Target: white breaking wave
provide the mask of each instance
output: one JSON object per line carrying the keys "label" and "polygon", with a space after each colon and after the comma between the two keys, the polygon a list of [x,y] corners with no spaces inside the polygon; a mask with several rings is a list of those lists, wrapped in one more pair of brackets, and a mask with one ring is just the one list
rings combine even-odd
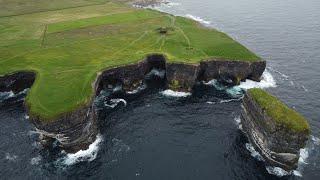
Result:
{"label": "white breaking wave", "polygon": [[228,100],[224,100],[220,101],[220,103],[224,103],[228,102],[241,100],[243,97],[243,90],[239,86],[227,87],[219,83],[216,79],[213,79],[208,82],[204,84],[207,85],[212,86],[216,89],[220,91],[224,90],[225,92],[234,98],[238,98],[236,99]]}
{"label": "white breaking wave", "polygon": [[160,11],[164,11],[163,8],[172,8],[172,7],[181,5],[180,3],[174,2],[164,0],[160,3],[158,3],[145,6],[140,4],[133,4],[133,7],[147,9],[154,9]]}
{"label": "white breaking wave", "polygon": [[302,177],[302,174],[297,170],[289,171],[289,172],[279,167],[277,167],[267,166],[266,169],[269,174],[275,175],[279,177],[287,176],[292,175]]}
{"label": "white breaking wave", "polygon": [[[242,99],[244,91],[242,90],[246,90],[254,88],[264,88],[277,87],[276,82],[271,74],[267,71],[265,71],[262,75],[260,83],[252,80],[246,79],[246,81],[240,83],[240,85],[231,87],[227,87],[222,85],[215,79],[210,80],[209,82],[205,83],[206,85],[213,86],[218,90],[224,90],[227,92],[226,93],[235,98],[239,98]],[[230,100],[224,100],[227,102]]]}
{"label": "white breaking wave", "polygon": [[0,92],[0,102],[9,98],[14,97],[15,93],[14,95],[13,91],[8,91],[10,92]]}
{"label": "white breaking wave", "polygon": [[170,8],[174,6],[178,6],[181,5],[180,3],[168,1],[165,1],[164,6],[165,4],[165,6]]}
{"label": "white breaking wave", "polygon": [[135,89],[131,91],[127,91],[127,94],[135,94],[139,92],[139,90],[137,89]]}
{"label": "white breaking wave", "polygon": [[13,154],[12,156],[10,153],[6,153],[5,159],[11,161],[15,161],[16,160],[18,156]]}
{"label": "white breaking wave", "polygon": [[236,116],[234,119],[236,123],[236,124],[238,127],[238,129],[243,130],[240,116]]}
{"label": "white breaking wave", "polygon": [[236,87],[239,87],[246,90],[248,89],[257,88],[264,88],[277,87],[276,82],[271,73],[266,70],[262,75],[261,80],[262,81],[258,82],[251,80],[247,79],[245,82],[241,82],[239,86]]}
{"label": "white breaking wave", "polygon": [[252,154],[250,155],[260,161],[264,161],[263,157],[261,156],[259,152],[256,151],[251,143],[246,143],[245,145],[247,150]]}
{"label": "white breaking wave", "polygon": [[311,139],[314,145],[319,146],[320,144],[320,138],[313,136],[311,136]]}
{"label": "white breaking wave", "polygon": [[40,156],[35,157],[30,160],[30,164],[33,165],[38,165],[42,159],[43,158],[39,155]]}
{"label": "white breaking wave", "polygon": [[71,165],[75,164],[79,162],[85,161],[89,161],[89,162],[94,160],[95,159],[96,159],[99,149],[99,146],[100,144],[103,140],[102,135],[97,135],[96,140],[91,144],[87,150],[81,150],[73,154],[71,153],[67,154],[66,157],[64,157],[63,163],[66,165]]}
{"label": "white breaking wave", "polygon": [[201,23],[202,24],[206,25],[210,25],[212,23],[209,21],[207,21],[203,19],[200,17],[194,16],[190,14],[187,14],[184,16],[190,19],[194,20]]}
{"label": "white breaking wave", "polygon": [[137,88],[131,91],[128,91],[125,93],[130,94],[135,94],[142,91],[143,89],[144,91],[147,87],[144,85],[142,85]]}
{"label": "white breaking wave", "polygon": [[[298,163],[298,167],[296,170],[288,171],[285,170],[279,167],[266,166],[266,171],[267,169],[268,173],[275,175],[279,177],[287,176],[292,175],[302,177],[302,172],[304,165],[308,164],[307,158],[308,159],[312,150],[318,149],[318,147],[316,147],[320,145],[320,139],[314,136],[309,136],[311,137],[311,141],[308,142],[307,147],[300,149],[300,151]],[[260,156],[262,159],[263,161],[263,158],[254,148],[251,144],[247,143],[246,146],[247,150],[248,149],[252,156],[256,158]],[[237,119],[234,120],[238,121]]]}
{"label": "white breaking wave", "polygon": [[302,148],[304,149],[300,149],[300,152],[299,163],[308,164],[307,161],[307,159],[309,156],[308,148]]}
{"label": "white breaking wave", "polygon": [[12,91],[6,92],[0,92],[0,103],[3,101],[13,97],[17,97],[21,95],[26,94],[28,92],[29,88],[27,88],[22,91],[16,94]]}
{"label": "white breaking wave", "polygon": [[281,177],[290,175],[291,173],[286,171],[283,169],[279,167],[277,167],[267,166],[266,169],[270,175],[271,174],[276,175],[276,176]]}
{"label": "white breaking wave", "polygon": [[239,101],[243,98],[241,97],[242,98],[234,99],[220,100],[219,102],[215,102],[209,101],[205,102],[208,104],[218,104],[227,103],[235,101]]}
{"label": "white breaking wave", "polygon": [[126,100],[122,99],[112,99],[109,101],[113,104],[109,104],[106,102],[105,101],[104,105],[111,108],[115,108],[121,101],[124,105],[125,106],[127,106],[127,104]]}
{"label": "white breaking wave", "polygon": [[191,95],[191,93],[189,92],[183,92],[175,91],[168,89],[166,90],[165,90],[161,92],[160,93],[165,96],[170,97],[186,97]]}
{"label": "white breaking wave", "polygon": [[[300,172],[296,170],[291,171],[289,172],[279,167],[267,166],[266,165],[266,169],[269,174],[275,175],[279,177],[287,176],[289,175],[302,176]],[[246,148],[251,154],[251,156],[260,161],[264,161],[264,159],[260,153],[255,150],[252,144],[248,143],[246,143]]]}

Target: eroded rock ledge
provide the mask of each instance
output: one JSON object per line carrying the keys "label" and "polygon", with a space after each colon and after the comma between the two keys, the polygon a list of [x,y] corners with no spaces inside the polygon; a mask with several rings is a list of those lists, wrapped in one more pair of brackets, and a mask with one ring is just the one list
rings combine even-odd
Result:
{"label": "eroded rock ledge", "polygon": [[288,171],[296,169],[298,162],[300,149],[305,147],[306,143],[310,134],[309,126],[307,122],[303,117],[293,110],[289,108],[274,97],[263,90],[259,89],[248,90],[243,100],[243,105],[241,117],[243,129],[247,136],[250,142],[263,157],[268,165],[279,167]]}
{"label": "eroded rock ledge", "polygon": [[[71,112],[60,115],[60,117],[50,122],[42,121],[41,117],[31,115],[30,120],[35,126],[41,134],[40,138],[43,144],[50,144],[55,140],[60,141],[60,146],[68,152],[74,152],[81,149],[85,149],[94,141],[99,130],[97,121],[97,111],[93,103],[95,96],[99,94],[101,90],[108,88],[120,88],[124,92],[133,90],[143,83],[146,83],[146,76],[151,76],[160,77],[165,81],[159,81],[161,86],[172,88],[176,90],[191,91],[196,82],[207,81],[213,79],[217,79],[228,84],[235,85],[248,78],[259,82],[261,76],[265,69],[266,65],[265,61],[248,62],[244,61],[232,61],[215,59],[203,61],[198,64],[180,64],[167,62],[166,58],[160,54],[148,55],[146,59],[136,64],[129,65],[108,69],[98,74],[96,81],[92,84],[95,94],[88,105]],[[35,73],[25,72],[20,72],[15,74],[6,76],[0,78],[0,92],[4,91],[13,90],[18,91],[31,86],[35,79]]]}

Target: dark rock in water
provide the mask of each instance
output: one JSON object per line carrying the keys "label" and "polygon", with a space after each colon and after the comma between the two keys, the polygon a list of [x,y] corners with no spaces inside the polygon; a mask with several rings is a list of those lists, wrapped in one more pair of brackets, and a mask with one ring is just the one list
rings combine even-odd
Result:
{"label": "dark rock in water", "polygon": [[200,64],[200,68],[202,72],[202,76],[198,77],[200,80],[204,80],[207,81],[213,79],[218,79],[219,82],[225,84],[232,86],[233,85],[239,85],[242,80],[249,79],[256,81],[260,81],[260,79],[266,67],[266,61],[247,62],[245,61],[233,61],[214,59],[216,60],[212,60],[202,61]]}
{"label": "dark rock in water", "polygon": [[196,83],[198,74],[199,72],[199,66],[197,65],[186,64],[168,63],[167,66],[167,78],[170,90],[171,89],[181,91],[191,91],[192,88],[195,83]]}
{"label": "dark rock in water", "polygon": [[285,126],[280,124],[272,117],[267,114],[266,110],[257,103],[251,94],[248,91],[243,99],[242,113],[241,117],[243,129],[247,136],[249,140],[253,145],[258,152],[264,157],[266,163],[271,166],[280,167],[288,171],[296,169],[298,162],[300,149],[305,147],[307,141],[309,136],[309,130],[297,132]]}
{"label": "dark rock in water", "polygon": [[[191,91],[197,82],[206,81],[213,79],[218,79],[227,84],[237,84],[242,80],[248,78],[259,81],[266,65],[265,61],[248,62],[220,60],[215,59],[202,62],[198,64],[187,64],[167,63],[166,57],[160,54],[152,54],[142,61],[138,63],[109,69],[98,73],[96,80],[92,85],[95,93],[91,98],[86,105],[79,107],[73,111],[62,114],[54,119],[45,119],[35,114],[29,114],[30,120],[35,126],[40,134],[40,141],[46,145],[58,140],[60,147],[68,152],[74,152],[82,149],[86,149],[95,139],[99,131],[97,119],[97,108],[94,104],[95,97],[99,95],[101,91],[105,90],[113,95],[108,98],[120,98],[128,95],[135,96],[133,92],[143,92],[145,89],[153,84],[157,85],[157,88],[165,88],[170,87],[171,89],[183,91]],[[10,92],[8,91],[18,92],[31,87],[35,79],[36,74],[32,72],[19,72],[9,76],[0,77],[0,92]]]}
{"label": "dark rock in water", "polygon": [[15,94],[21,92],[26,89],[31,87],[35,81],[36,75],[34,72],[20,72],[4,76],[2,78],[0,75],[0,92],[7,92],[11,91]]}

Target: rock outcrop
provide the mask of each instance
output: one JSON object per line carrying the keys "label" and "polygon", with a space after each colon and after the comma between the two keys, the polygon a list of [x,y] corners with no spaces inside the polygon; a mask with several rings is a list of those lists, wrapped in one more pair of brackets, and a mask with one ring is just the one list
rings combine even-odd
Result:
{"label": "rock outcrop", "polygon": [[187,64],[167,63],[167,78],[169,86],[174,87],[179,90],[190,90],[196,82],[205,81],[216,79],[221,82],[225,84],[232,85],[239,85],[242,80],[249,79],[256,81],[259,81],[266,67],[266,61],[245,62],[247,61],[235,61],[216,59],[212,59],[210,60],[203,61],[198,64]]}
{"label": "rock outcrop", "polygon": [[[252,95],[253,91],[264,91],[259,89],[253,89],[248,91],[243,99],[243,105],[241,117],[243,129],[248,138],[250,143],[252,143],[255,148],[263,157],[268,166],[269,165],[282,168],[288,171],[296,169],[299,157],[300,149],[305,146],[309,136],[310,131],[307,122],[301,121],[300,128],[297,121],[293,118],[289,121],[282,121],[271,116],[268,112],[269,110],[259,103]],[[280,115],[277,117],[288,117],[292,115],[286,114],[294,112],[293,110],[287,111],[288,107],[279,103],[281,101],[273,102],[274,97],[264,92],[262,96],[270,96],[271,100],[266,97],[267,101],[266,102],[271,104],[272,111],[276,111],[280,108],[287,108],[284,110],[279,111]],[[294,128],[293,123],[300,129]],[[283,107],[278,107],[278,104],[283,105]],[[297,113],[297,117],[301,119]]]}
{"label": "rock outcrop", "polygon": [[33,72],[25,71],[21,71],[23,72],[19,72],[1,77],[0,75],[0,92],[5,92],[12,91],[13,93],[17,93],[23,91],[23,90],[31,87],[35,80],[36,76],[37,75]]}
{"label": "rock outcrop", "polygon": [[[229,84],[239,84],[241,80],[248,78],[259,81],[266,65],[266,61],[246,62],[242,61],[212,60],[203,61],[198,64],[188,64],[168,63],[163,55],[159,54],[148,55],[146,59],[138,63],[109,69],[98,73],[96,80],[92,85],[95,93],[87,105],[70,112],[62,114],[55,119],[48,121],[43,120],[42,118],[34,114],[30,115],[30,120],[38,130],[41,135],[41,142],[46,145],[51,144],[54,140],[58,140],[61,147],[69,152],[74,152],[88,147],[94,140],[99,131],[97,115],[97,110],[93,104],[95,97],[99,94],[101,90],[108,89],[113,89],[120,93],[124,94],[128,91],[135,89],[142,84],[151,84],[155,81],[153,84],[161,86],[164,88],[169,87],[180,90],[187,91],[191,91],[195,83],[199,81],[207,81],[215,78],[220,80]],[[8,76],[0,77],[0,91],[19,91],[32,85],[35,79],[35,73],[25,72],[21,72]]]}

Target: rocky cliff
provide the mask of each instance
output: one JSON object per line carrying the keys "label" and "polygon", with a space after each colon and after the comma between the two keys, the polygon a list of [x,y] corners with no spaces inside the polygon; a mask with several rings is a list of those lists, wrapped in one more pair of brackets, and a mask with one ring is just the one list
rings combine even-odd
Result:
{"label": "rocky cliff", "polygon": [[[234,85],[247,78],[254,80],[259,81],[266,65],[265,61],[248,62],[240,61],[235,61],[219,60],[215,59],[204,61],[198,64],[184,64],[168,63],[164,55],[158,54],[148,55],[147,58],[139,63],[108,69],[98,73],[96,80],[92,85],[95,93],[87,105],[70,112],[61,115],[55,119],[50,121],[45,121],[36,115],[30,115],[30,120],[35,126],[40,134],[41,142],[46,145],[50,144],[54,140],[58,140],[61,147],[69,152],[73,152],[87,148],[89,144],[93,142],[99,130],[97,116],[97,111],[93,103],[95,96],[99,94],[101,90],[108,89],[113,89],[116,93],[124,94],[128,91],[135,89],[142,84],[153,85],[160,86],[164,88],[169,87],[180,90],[190,91],[196,82],[203,81],[207,81],[213,79],[219,79],[223,82]],[[6,76],[0,78],[0,92],[11,90],[18,91],[31,86],[35,79],[35,73],[25,72],[20,72],[12,75]]]}
{"label": "rocky cliff", "polygon": [[[262,90],[257,90],[253,89],[248,91],[243,99],[242,113],[241,116],[243,129],[245,132],[249,140],[253,145],[258,152],[263,156],[267,164],[273,166],[282,168],[286,170],[292,170],[297,168],[297,164],[298,162],[300,149],[304,147],[309,136],[309,129],[307,128],[303,129],[302,127],[304,127],[306,122],[302,122],[298,130],[294,129],[292,125],[294,123],[298,124],[294,120],[290,121],[282,122],[269,115],[267,108],[257,102],[253,96],[251,91],[264,91]],[[277,111],[278,107],[278,102],[275,103],[269,100],[267,103],[271,104],[273,111]],[[285,114],[280,114],[279,117],[286,117],[291,116],[285,112],[294,112],[292,111],[281,110],[280,112]],[[262,94],[265,95],[266,93]]]}

